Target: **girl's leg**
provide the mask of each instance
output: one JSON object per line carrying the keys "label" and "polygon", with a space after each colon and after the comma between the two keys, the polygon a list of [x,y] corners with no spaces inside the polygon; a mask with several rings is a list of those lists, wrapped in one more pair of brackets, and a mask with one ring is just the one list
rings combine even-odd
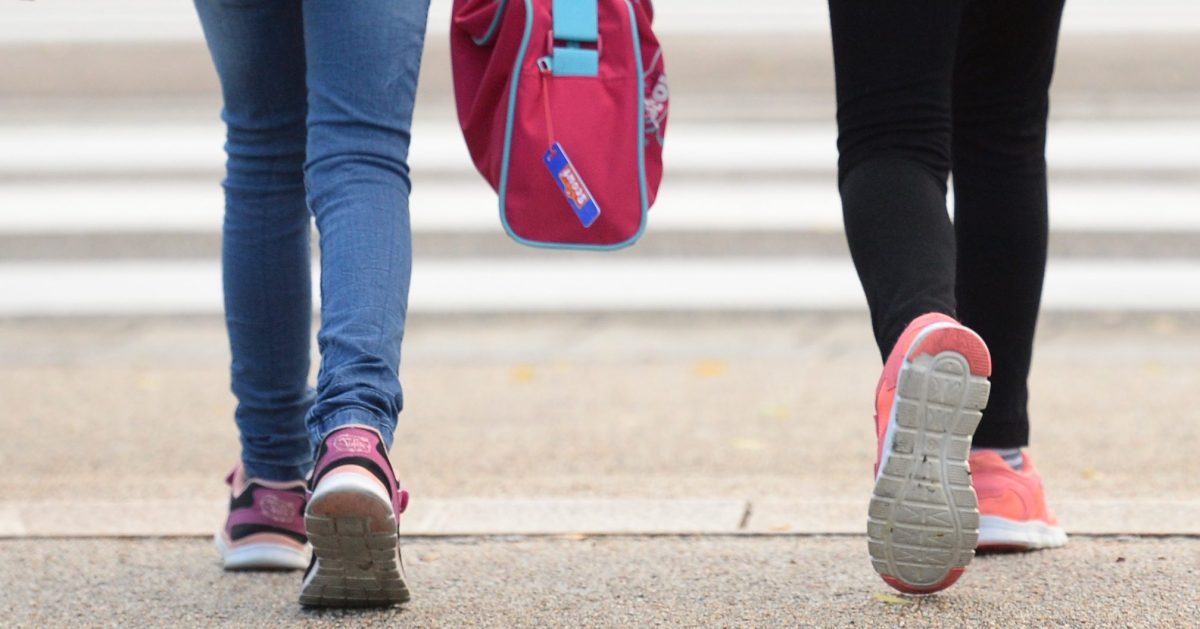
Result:
{"label": "girl's leg", "polygon": [[988,350],[979,336],[955,321],[955,234],[946,208],[946,182],[951,162],[951,83],[963,0],[830,0],[837,82],[839,137],[839,178],[848,242],[868,300],[878,345],[886,361],[876,393],[877,464],[867,526],[868,549],[874,567],[886,582],[903,592],[928,593],[950,587],[962,574],[974,555],[979,515],[967,468],[971,437],[987,399]]}
{"label": "girl's leg", "polygon": [[1044,154],[1049,98],[1063,0],[970,0],[965,9],[954,77],[953,171],[958,273],[956,290],[960,319],[982,336],[992,351],[993,369],[991,397],[973,442],[976,447],[1019,448],[1028,444],[1027,385],[1047,254],[1047,178]]}
{"label": "girl's leg", "polygon": [[307,419],[314,447],[336,428],[351,424],[371,427],[389,447],[403,400],[398,375],[412,261],[408,199],[411,187],[407,160],[412,116],[429,0],[303,0],[308,90],[308,135],[306,172],[309,205],[316,217],[321,249],[321,325],[317,340],[322,354],[316,401]]}
{"label": "girl's leg", "polygon": [[1010,550],[1050,548],[1067,544],[1067,536],[1047,503],[1043,480],[1029,454],[1020,449],[1028,443],[1027,383],[1046,260],[1047,231],[1047,183],[1044,153],[1050,88],[1063,0],[969,0],[965,9],[954,82],[954,172],[958,269],[957,297],[963,322],[977,330],[992,349],[993,367],[991,396],[973,440],[969,467],[980,510],[978,547]]}
{"label": "girl's leg", "polygon": [[305,157],[305,60],[300,4],[273,0],[194,0],[225,96],[222,117],[227,126],[227,174],[224,183],[226,201],[222,253],[226,319],[232,355],[232,389],[238,401],[235,417],[240,432],[245,476],[272,481],[301,480],[312,466],[312,451],[303,420],[313,398],[307,385],[311,326],[310,216],[305,203],[302,165]]}
{"label": "girl's leg", "polygon": [[411,187],[407,160],[412,115],[429,0],[303,0],[308,70],[308,159],[305,165],[309,200],[320,234],[322,274],[322,322],[318,337],[322,358],[316,402],[307,420],[317,454],[304,521],[314,547],[314,560],[301,583],[300,602],[306,605],[334,606],[389,605],[410,599],[399,558],[398,519],[407,502],[387,455],[403,400],[398,375],[412,261],[408,198]]}
{"label": "girl's leg", "polygon": [[830,0],[838,108],[839,183],[849,247],[868,301],[877,343],[885,360],[905,327],[920,315],[931,312],[954,315],[955,257],[954,232],[946,207],[946,180],[950,168],[951,87],[955,48],[962,3],[957,0],[915,0],[901,3],[884,0]]}

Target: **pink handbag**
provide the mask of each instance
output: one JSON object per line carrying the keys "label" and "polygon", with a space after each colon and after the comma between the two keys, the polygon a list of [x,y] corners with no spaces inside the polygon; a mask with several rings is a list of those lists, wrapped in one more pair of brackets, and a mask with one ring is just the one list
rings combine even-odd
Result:
{"label": "pink handbag", "polygon": [[500,219],[508,234],[520,243],[541,247],[608,250],[629,246],[641,236],[662,177],[662,149],[668,114],[668,91],[661,48],[651,29],[653,11],[650,0],[454,0],[451,34],[451,51],[459,121],[476,168],[499,194]]}

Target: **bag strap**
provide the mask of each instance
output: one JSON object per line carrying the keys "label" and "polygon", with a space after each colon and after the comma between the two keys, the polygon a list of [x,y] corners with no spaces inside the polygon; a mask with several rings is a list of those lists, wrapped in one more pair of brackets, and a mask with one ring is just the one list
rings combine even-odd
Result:
{"label": "bag strap", "polygon": [[598,41],[598,11],[597,0],[553,0],[552,8],[554,37],[558,40],[583,43],[594,43]]}
{"label": "bag strap", "polygon": [[[554,46],[552,53],[551,68],[555,76],[598,76],[599,67],[598,0],[552,0],[553,40],[565,42],[566,46]],[[584,48],[582,44],[597,44],[597,48]]]}

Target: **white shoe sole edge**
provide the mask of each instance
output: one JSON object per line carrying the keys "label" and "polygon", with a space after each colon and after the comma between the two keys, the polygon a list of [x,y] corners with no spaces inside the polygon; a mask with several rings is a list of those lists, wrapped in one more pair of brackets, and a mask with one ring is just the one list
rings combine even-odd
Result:
{"label": "white shoe sole edge", "polygon": [[307,545],[304,550],[297,550],[288,546],[266,543],[257,543],[231,547],[225,541],[223,531],[218,531],[214,536],[214,542],[223,559],[223,565],[226,570],[298,570],[306,568],[310,559],[310,551]]}
{"label": "white shoe sole edge", "polygon": [[1016,521],[1001,517],[983,515],[980,520],[978,547],[985,549],[991,547],[1033,550],[1062,547],[1068,542],[1068,536],[1061,527],[1052,526],[1040,521]]}
{"label": "white shoe sole edge", "polygon": [[314,564],[303,580],[299,599],[302,605],[329,607],[373,607],[400,604],[410,600],[410,594],[405,582],[399,550],[398,530],[391,500],[377,483],[359,474],[334,472],[321,479],[306,509],[305,523],[314,554]]}
{"label": "white shoe sole edge", "polygon": [[[952,569],[968,566],[974,555],[980,520],[977,500],[970,478],[968,461],[971,439],[978,425],[990,391],[988,379],[971,374],[967,358],[956,351],[944,351],[935,356],[920,354],[902,365],[878,474],[869,509],[868,546],[875,570],[915,589],[934,587],[945,580]],[[917,348],[928,334],[951,325],[933,323],[911,345]]]}

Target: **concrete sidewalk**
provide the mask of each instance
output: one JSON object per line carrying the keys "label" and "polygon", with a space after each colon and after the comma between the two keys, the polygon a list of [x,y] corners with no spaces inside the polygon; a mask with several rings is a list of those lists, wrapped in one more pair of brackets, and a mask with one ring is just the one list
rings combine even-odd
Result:
{"label": "concrete sidewalk", "polygon": [[223,325],[215,318],[0,319],[0,388],[7,437],[0,442],[0,616],[6,625],[278,626],[287,623],[369,626],[753,626],[837,625],[876,626],[1186,626],[1197,619],[1200,570],[1199,414],[1189,403],[1200,377],[1200,318],[1193,314],[1048,314],[1042,321],[1033,380],[1034,452],[1048,481],[1050,496],[1073,540],[1064,551],[980,558],[958,586],[925,601],[895,597],[870,568],[861,534],[874,451],[869,409],[879,366],[863,313],[711,314],[419,315],[410,318],[403,373],[407,399],[393,457],[415,499],[403,522],[414,600],[407,608],[360,613],[302,611],[296,602],[296,574],[224,575],[207,537],[224,516],[222,475],[237,457]]}
{"label": "concrete sidewalk", "polygon": [[[403,371],[406,400],[393,457],[418,506],[436,500],[420,533],[505,532],[498,524],[472,529],[476,516],[443,532],[434,509],[479,509],[462,500],[514,498],[679,501],[725,501],[718,513],[737,521],[751,504],[751,523],[768,532],[840,532],[860,530],[860,503],[869,493],[873,454],[871,405],[879,364],[863,314],[414,315],[408,328]],[[223,327],[219,319],[119,318],[115,319],[0,320],[0,398],[5,401],[6,438],[0,442],[0,519],[7,513],[9,534],[37,533],[36,521],[60,522],[53,509],[82,502],[117,509],[131,501],[153,501],[168,520],[139,524],[139,531],[186,535],[204,532],[221,517],[222,476],[237,456]],[[1048,314],[1041,325],[1032,384],[1033,450],[1072,533],[1199,533],[1200,413],[1190,402],[1200,378],[1200,319],[1188,314],[1075,315]],[[550,531],[578,529],[561,523]]]}
{"label": "concrete sidewalk", "polygon": [[962,580],[945,594],[919,599],[897,596],[869,569],[863,540],[853,537],[751,538],[575,538],[569,539],[496,539],[414,540],[406,544],[407,572],[414,599],[403,608],[365,611],[314,611],[297,605],[298,573],[223,573],[208,540],[0,541],[0,616],[7,627],[84,626],[229,626],[582,627],[615,626],[791,627],[800,626],[1040,627],[1055,626],[1122,627],[1193,627],[1200,613],[1195,587],[1200,574],[1200,539],[1075,539],[1064,549],[1024,555],[997,555],[977,558]]}

